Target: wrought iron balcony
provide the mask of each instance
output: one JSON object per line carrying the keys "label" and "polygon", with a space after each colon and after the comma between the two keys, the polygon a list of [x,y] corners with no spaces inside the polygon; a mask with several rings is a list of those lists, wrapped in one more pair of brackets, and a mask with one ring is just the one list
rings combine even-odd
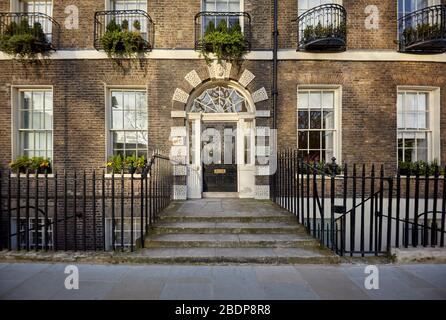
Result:
{"label": "wrought iron balcony", "polygon": [[318,6],[307,11],[298,17],[298,50],[313,51],[334,52],[345,51],[346,49],[347,32],[346,27],[347,12],[343,6],[335,4],[327,4]]}
{"label": "wrought iron balcony", "polygon": [[58,23],[51,17],[45,14],[36,12],[37,13],[25,13],[17,12],[15,13],[0,13],[0,36],[7,36],[14,37],[12,36],[30,35],[34,36],[35,40],[33,43],[45,49],[45,51],[55,50],[58,48],[60,27]]}
{"label": "wrought iron balcony", "polygon": [[439,53],[446,52],[446,5],[437,5],[425,8],[406,15],[399,19],[399,52],[416,53]]}
{"label": "wrought iron balcony", "polygon": [[149,51],[153,49],[154,41],[154,23],[148,13],[142,10],[119,10],[115,11],[101,11],[95,13],[94,26],[94,47],[98,50],[102,49],[101,39],[107,32],[111,23],[118,26],[119,30],[138,33],[142,38],[144,42],[144,50]]}
{"label": "wrought iron balcony", "polygon": [[207,47],[211,51],[210,45],[205,38],[214,31],[219,31],[221,28],[221,24],[225,24],[227,33],[229,33],[238,31],[243,33],[245,45],[244,46],[245,51],[248,52],[251,50],[251,17],[248,13],[242,12],[201,12],[195,15],[195,50],[201,50]]}

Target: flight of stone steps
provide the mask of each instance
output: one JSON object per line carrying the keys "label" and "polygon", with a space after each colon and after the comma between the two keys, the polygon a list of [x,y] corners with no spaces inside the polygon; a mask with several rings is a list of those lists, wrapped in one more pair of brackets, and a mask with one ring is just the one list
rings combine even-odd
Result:
{"label": "flight of stone steps", "polygon": [[205,199],[180,202],[174,202],[161,214],[161,218],[151,230],[146,238],[145,247],[139,254],[145,257],[145,261],[154,263],[209,264],[232,264],[236,263],[269,264],[296,264],[303,263],[326,264],[339,263],[339,258],[330,251],[320,246],[318,242],[307,233],[304,227],[296,222],[293,216],[270,201],[264,201],[233,199]]}

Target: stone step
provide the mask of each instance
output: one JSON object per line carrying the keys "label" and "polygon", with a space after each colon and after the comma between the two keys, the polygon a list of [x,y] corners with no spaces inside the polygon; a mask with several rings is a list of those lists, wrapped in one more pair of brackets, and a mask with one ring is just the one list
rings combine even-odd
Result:
{"label": "stone step", "polygon": [[221,234],[265,234],[269,233],[278,234],[298,232],[304,232],[304,227],[297,224],[293,225],[288,223],[281,222],[261,223],[233,223],[219,222],[215,223],[211,222],[161,222],[156,224],[156,226],[152,228],[152,232],[156,234],[161,234],[166,233],[170,234],[175,233]]}
{"label": "stone step", "polygon": [[239,263],[262,264],[335,264],[340,263],[340,258],[328,251],[323,249],[317,250],[313,249],[309,250],[298,248],[233,248],[229,249],[225,248],[152,248],[139,250],[139,253],[131,257],[139,262],[158,264],[212,264]]}
{"label": "stone step", "polygon": [[204,247],[215,248],[298,248],[310,248],[319,246],[319,242],[307,235],[289,234],[161,234],[157,235],[152,235],[145,239],[145,248],[200,248]]}
{"label": "stone step", "polygon": [[228,222],[251,223],[257,223],[280,222],[291,223],[296,222],[296,218],[290,215],[232,215],[220,215],[198,214],[183,215],[173,214],[165,214],[160,218],[160,222],[215,222],[213,223],[222,222]]}

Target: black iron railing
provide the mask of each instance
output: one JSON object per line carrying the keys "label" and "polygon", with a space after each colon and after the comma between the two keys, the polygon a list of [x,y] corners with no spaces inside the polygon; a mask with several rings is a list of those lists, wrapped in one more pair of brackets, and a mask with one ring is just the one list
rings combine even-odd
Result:
{"label": "black iron railing", "polygon": [[318,6],[307,11],[298,17],[298,50],[317,51],[343,51],[346,49],[347,35],[347,12],[343,6],[335,4],[327,4]]}
{"label": "black iron railing", "polygon": [[399,19],[398,23],[399,29],[399,49],[401,52],[420,53],[441,53],[446,51],[446,5],[437,5],[425,8],[406,15]]}
{"label": "black iron railing", "polygon": [[[222,20],[224,21],[228,30],[235,27],[235,26],[239,26],[241,31],[244,35],[246,44],[245,43],[245,48],[248,53],[251,49],[251,17],[248,13],[242,12],[201,12],[195,15],[195,50],[200,50],[206,46],[205,36],[208,32],[212,32],[213,28],[217,29]],[[210,27],[208,26],[213,25]]]}
{"label": "black iron railing", "polygon": [[[37,13],[25,13],[17,12],[15,13],[0,13],[0,35],[19,35],[30,34],[40,39],[40,33],[42,30],[45,37],[45,44],[48,50],[57,50],[59,43],[60,25],[51,17],[45,14],[36,12]],[[38,24],[41,28],[36,28]]]}
{"label": "black iron railing", "polygon": [[113,22],[117,24],[121,30],[125,31],[136,32],[141,36],[145,43],[145,50],[148,51],[152,50],[154,45],[154,23],[148,13],[142,10],[118,10],[116,11],[101,11],[95,13],[94,24],[94,47],[98,50],[102,49],[101,39],[106,33],[108,29],[106,28]]}
{"label": "black iron railing", "polygon": [[303,162],[297,151],[285,151],[278,154],[278,167],[274,178],[271,192],[272,200],[294,214],[298,222],[304,224],[310,233],[324,245],[341,255],[359,256],[374,255],[387,255],[392,248],[406,247],[444,247],[446,208],[446,176],[440,176],[440,171],[438,167],[432,177],[428,174],[420,175],[421,169],[413,175],[402,176],[399,172],[396,176],[386,176],[382,165],[377,171],[375,166],[347,166],[339,167],[333,159],[333,163],[316,165]]}
{"label": "black iron railing", "polygon": [[88,173],[76,171],[41,175],[6,172],[0,172],[0,250],[6,248],[10,250],[84,250],[96,250],[100,251],[113,250],[134,250],[136,246],[144,247],[144,238],[150,226],[159,218],[159,214],[171,201],[173,179],[172,174],[172,163],[168,158],[155,153],[148,162],[142,173],[129,175],[92,171]]}

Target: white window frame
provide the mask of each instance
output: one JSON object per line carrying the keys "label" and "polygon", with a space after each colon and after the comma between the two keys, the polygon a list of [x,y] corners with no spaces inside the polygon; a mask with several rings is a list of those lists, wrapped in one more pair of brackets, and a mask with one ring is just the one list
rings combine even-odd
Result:
{"label": "white window frame", "polygon": [[297,85],[296,109],[295,113],[296,121],[296,145],[299,150],[298,140],[299,126],[298,111],[299,113],[299,102],[298,100],[300,91],[333,91],[334,95],[334,118],[333,149],[333,154],[336,159],[337,163],[342,163],[342,86],[338,85]]}
{"label": "white window frame", "polygon": [[[422,86],[397,86],[397,99],[400,91],[409,92],[420,92],[428,94],[428,108],[429,124],[430,138],[428,134],[428,143],[427,162],[437,161],[439,164],[441,161],[441,147],[440,116],[441,112],[440,111],[441,107],[440,102],[440,87]],[[398,123],[397,102],[395,105],[395,109],[397,116],[396,118],[397,122],[396,127],[397,131],[396,136],[396,153],[397,165],[399,161],[398,154]]]}
{"label": "white window frame", "polygon": [[[147,117],[147,134],[149,131],[149,121],[150,117],[148,105],[148,88],[145,86],[129,86],[125,85],[121,86],[109,86],[105,85],[105,105],[106,123],[105,127],[106,133],[105,131],[106,143],[106,154],[105,161],[107,161],[109,157],[113,155],[113,141],[111,132],[112,130],[112,121],[111,98],[111,92],[114,91],[144,91],[146,95]],[[144,157],[148,158],[148,154]],[[148,144],[148,150],[150,147]]]}
{"label": "white window frame", "polygon": [[[244,0],[239,0],[240,6],[240,10],[237,12],[243,12],[244,10]],[[205,8],[205,0],[201,0],[201,11],[206,11],[204,10]],[[227,1],[228,4],[229,2],[229,0],[225,0]]]}
{"label": "white window frame", "polygon": [[[130,242],[131,230],[131,217],[124,217],[124,241],[124,248],[130,248],[131,244]],[[113,249],[112,224],[112,218],[106,217],[106,231],[105,229],[106,236],[106,246],[107,250]],[[121,249],[121,240],[117,239],[121,236],[121,217],[115,217],[115,231],[114,229],[115,237],[115,248]],[[133,221],[133,241],[134,241],[133,245],[135,246],[137,241],[141,236],[140,225],[140,220],[135,218]]]}
{"label": "white window frame", "polygon": [[20,100],[20,92],[25,91],[51,91],[53,95],[53,122],[51,132],[52,130],[52,156],[51,160],[54,164],[54,127],[55,129],[54,120],[54,93],[53,86],[12,86],[11,89],[11,141],[11,151],[12,159],[15,159],[23,154],[20,149],[20,116],[19,112]]}
{"label": "white window frame", "polygon": [[24,11],[23,2],[31,2],[29,1],[38,2],[51,2],[51,5],[50,12],[38,12],[46,14],[51,17],[53,16],[54,4],[55,3],[51,0],[46,1],[42,0],[32,0],[26,1],[14,0],[10,0],[10,11],[13,12],[22,12]]}

